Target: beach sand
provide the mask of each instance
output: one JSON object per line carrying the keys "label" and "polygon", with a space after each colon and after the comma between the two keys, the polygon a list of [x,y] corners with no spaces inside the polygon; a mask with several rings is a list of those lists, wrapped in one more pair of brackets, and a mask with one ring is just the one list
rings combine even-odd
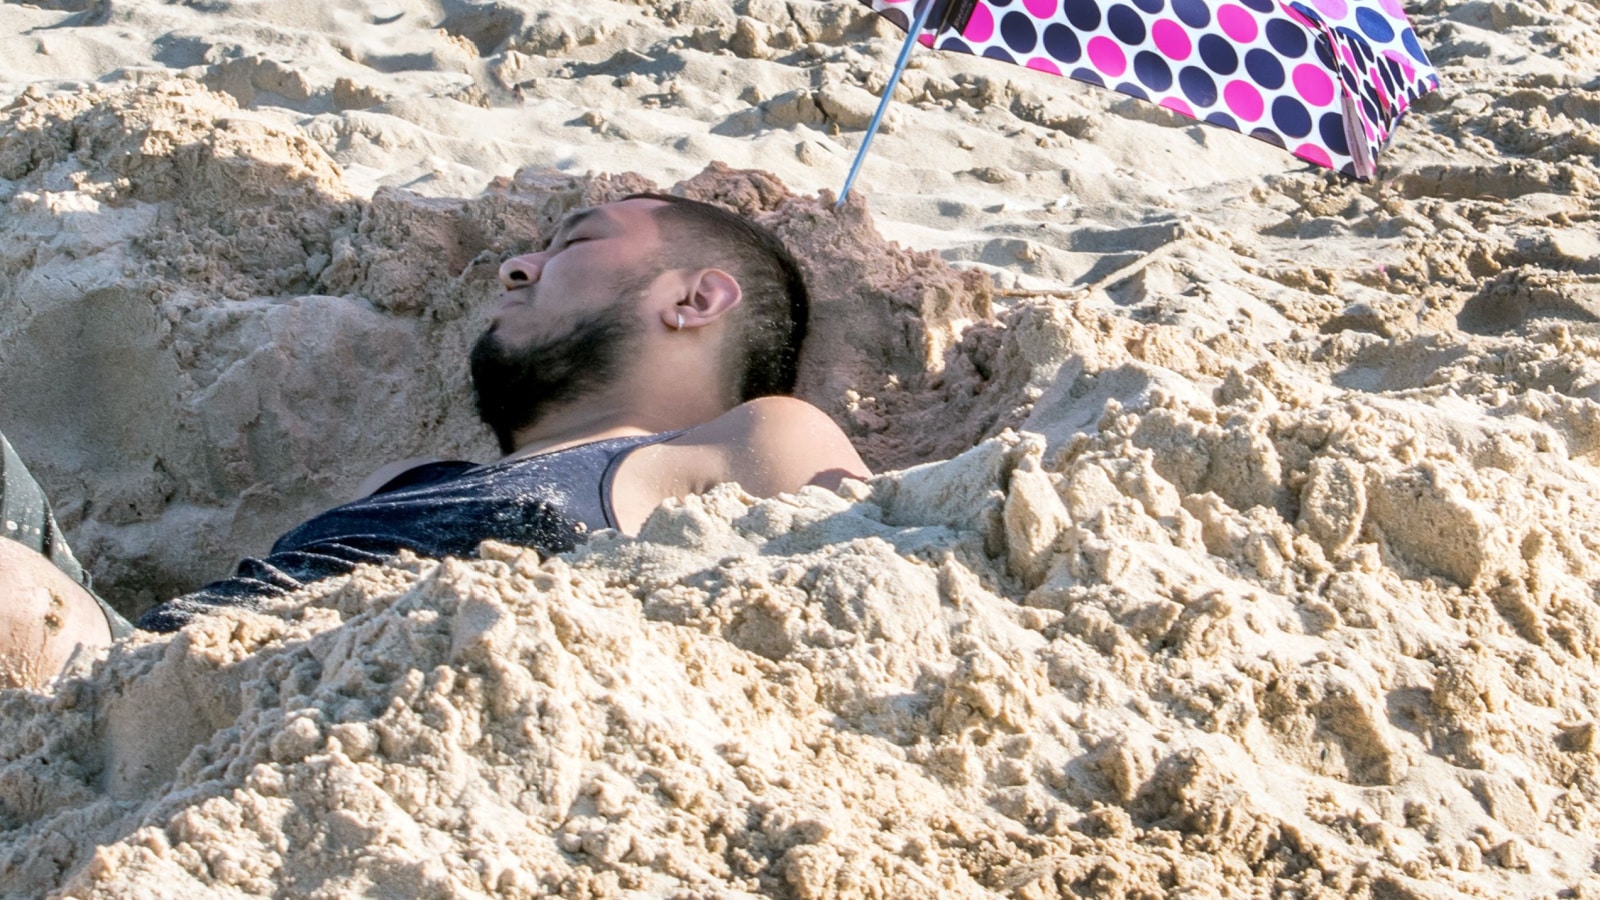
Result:
{"label": "beach sand", "polygon": [[499,261],[543,239],[566,210],[645,189],[671,189],[753,213],[794,246],[818,296],[801,393],[839,420],[879,477],[761,502],[727,486],[659,509],[636,541],[607,533],[558,559],[490,543],[477,561],[409,559],[324,583],[257,612],[229,612],[80,661],[53,693],[0,692],[0,895],[7,897],[428,896],[705,897],[1600,897],[1600,537],[1600,8],[1554,0],[1427,3],[1410,14],[1446,83],[1407,117],[1369,185],[1310,168],[1277,149],[1096,88],[971,57],[918,53],[848,206],[831,205],[899,45],[899,34],[856,4],[813,0],[619,2],[55,0],[0,8],[0,427],[36,471],[103,594],[130,615],[214,578],[393,458],[496,455],[473,415],[463,353],[484,323]]}

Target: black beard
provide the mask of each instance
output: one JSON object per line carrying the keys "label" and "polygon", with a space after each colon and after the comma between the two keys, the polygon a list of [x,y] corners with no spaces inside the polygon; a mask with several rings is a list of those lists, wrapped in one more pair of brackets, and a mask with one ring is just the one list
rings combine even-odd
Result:
{"label": "black beard", "polygon": [[535,423],[552,409],[567,405],[609,385],[619,373],[633,335],[620,310],[612,308],[575,324],[566,334],[518,348],[507,346],[491,325],[476,341],[470,353],[470,368],[478,416],[495,434],[503,454],[515,452],[515,433]]}

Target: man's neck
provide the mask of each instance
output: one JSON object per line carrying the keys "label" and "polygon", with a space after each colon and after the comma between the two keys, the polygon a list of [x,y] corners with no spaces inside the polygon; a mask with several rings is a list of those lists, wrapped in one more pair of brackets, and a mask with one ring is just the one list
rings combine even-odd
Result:
{"label": "man's neck", "polygon": [[655,433],[660,430],[623,422],[568,428],[545,428],[543,421],[532,428],[518,432],[515,450],[502,460],[518,459],[557,451],[580,445],[611,438]]}
{"label": "man's neck", "polygon": [[517,431],[514,437],[515,448],[505,459],[528,457],[610,438],[658,433],[688,428],[711,420],[726,411],[719,407],[694,401],[670,400],[659,397],[641,402],[619,403],[612,397],[592,397],[548,411],[535,422]]}

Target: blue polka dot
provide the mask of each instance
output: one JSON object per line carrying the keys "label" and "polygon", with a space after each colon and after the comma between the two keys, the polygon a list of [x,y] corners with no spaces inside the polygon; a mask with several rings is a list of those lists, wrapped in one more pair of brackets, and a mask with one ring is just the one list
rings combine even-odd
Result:
{"label": "blue polka dot", "polygon": [[1317,56],[1322,65],[1326,68],[1332,70],[1338,67],[1338,62],[1329,40],[1323,35],[1318,35],[1315,46]]}
{"label": "blue polka dot", "polygon": [[937,43],[937,49],[959,53],[973,54],[973,51],[971,47],[953,34],[951,34]]}
{"label": "blue polka dot", "polygon": [[1271,106],[1272,122],[1278,131],[1295,138],[1303,138],[1309,134],[1313,128],[1311,117],[1303,103],[1290,97],[1280,96],[1274,100]]}
{"label": "blue polka dot", "polygon": [[1344,118],[1341,114],[1329,112],[1321,116],[1318,123],[1318,133],[1322,143],[1332,152],[1337,155],[1349,155],[1349,148],[1345,132]]}
{"label": "blue polka dot", "polygon": [[1264,88],[1275,90],[1283,86],[1285,82],[1285,71],[1280,61],[1269,51],[1259,48],[1248,50],[1245,56],[1245,68],[1251,79]]}
{"label": "blue polka dot", "polygon": [[1179,71],[1178,83],[1187,101],[1196,108],[1208,107],[1216,103],[1219,93],[1215,82],[1209,73],[1197,66],[1187,66]]}
{"label": "blue polka dot", "polygon": [[1379,62],[1379,71],[1386,87],[1392,95],[1400,94],[1405,84],[1404,75],[1398,62],[1391,57],[1384,57]]}
{"label": "blue polka dot", "polygon": [[1309,46],[1309,42],[1303,27],[1286,19],[1272,19],[1265,24],[1264,32],[1269,44],[1283,59],[1297,59],[1305,54]]}
{"label": "blue polka dot", "polygon": [[1165,0],[1133,0],[1134,5],[1139,8],[1142,12],[1149,14],[1153,14],[1161,12],[1165,5]]}
{"label": "blue polka dot", "polygon": [[1392,25],[1382,13],[1372,8],[1362,6],[1357,8],[1355,15],[1357,24],[1360,30],[1371,40],[1378,43],[1386,43],[1394,39],[1395,33]]}
{"label": "blue polka dot", "polygon": [[1220,127],[1235,131],[1241,131],[1238,123],[1233,117],[1226,113],[1220,112],[1214,112],[1204,117],[1204,122]]}
{"label": "blue polka dot", "polygon": [[1401,35],[1401,41],[1407,52],[1417,61],[1425,65],[1430,65],[1427,57],[1416,37],[1414,30],[1408,27],[1404,29]]}
{"label": "blue polka dot", "polygon": [[1370,100],[1363,98],[1360,102],[1362,109],[1368,122],[1378,123],[1383,121],[1376,107]]}
{"label": "blue polka dot", "polygon": [[1063,10],[1069,23],[1075,28],[1084,33],[1097,29],[1101,23],[1102,17],[1101,10],[1095,0],[1063,0]]}
{"label": "blue polka dot", "polygon": [[1071,28],[1059,23],[1053,23],[1044,30],[1043,41],[1045,50],[1053,59],[1069,64],[1077,62],[1082,57],[1082,48],[1076,33]]}
{"label": "blue polka dot", "polygon": [[1099,73],[1091,69],[1083,67],[1075,68],[1070,74],[1070,77],[1076,80],[1103,87],[1105,86],[1105,80]]}
{"label": "blue polka dot", "polygon": [[1008,63],[1016,64],[1016,60],[1014,56],[1005,49],[997,46],[990,46],[983,51],[983,57]]}
{"label": "blue polka dot", "polygon": [[1038,44],[1038,37],[1034,19],[1025,12],[1012,11],[1005,14],[1000,23],[1001,36],[1005,43],[1015,54],[1030,54]]}
{"label": "blue polka dot", "polygon": [[1114,90],[1146,101],[1150,99],[1149,94],[1141,87],[1130,82],[1121,82],[1114,87]]}
{"label": "blue polka dot", "polygon": [[1271,129],[1263,128],[1256,128],[1249,133],[1251,137],[1264,141],[1280,148],[1286,148],[1285,142],[1281,135]]}
{"label": "blue polka dot", "polygon": [[1173,76],[1169,65],[1160,54],[1149,51],[1142,51],[1134,56],[1133,69],[1134,73],[1139,82],[1153,91],[1164,92],[1171,88]]}
{"label": "blue polka dot", "polygon": [[1322,16],[1316,11],[1307,5],[1297,1],[1290,3],[1291,8],[1309,20],[1316,23],[1321,23],[1324,21]]}
{"label": "blue polka dot", "polygon": [[1206,34],[1199,39],[1197,46],[1202,61],[1209,70],[1219,75],[1230,75],[1237,70],[1239,60],[1234,46],[1228,39],[1216,34]]}
{"label": "blue polka dot", "polygon": [[1277,6],[1275,0],[1239,0],[1240,4],[1257,12],[1272,14],[1277,12]]}
{"label": "blue polka dot", "polygon": [[1134,8],[1119,4],[1110,8],[1107,14],[1107,25],[1115,37],[1124,44],[1132,46],[1143,42],[1146,35],[1146,27],[1142,17]]}
{"label": "blue polka dot", "polygon": [[1364,66],[1369,64],[1376,57],[1368,43],[1360,34],[1346,26],[1339,26],[1334,30],[1344,38],[1347,45],[1353,53],[1357,61]]}
{"label": "blue polka dot", "polygon": [[1203,28],[1209,25],[1211,21],[1211,13],[1208,4],[1203,0],[1172,0],[1172,9],[1177,18],[1184,24],[1192,28]]}

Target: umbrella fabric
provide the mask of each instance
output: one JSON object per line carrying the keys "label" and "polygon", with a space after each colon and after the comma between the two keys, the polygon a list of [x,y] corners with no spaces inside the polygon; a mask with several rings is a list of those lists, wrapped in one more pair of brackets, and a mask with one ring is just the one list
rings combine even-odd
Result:
{"label": "umbrella fabric", "polygon": [[[1376,153],[1387,143],[1401,115],[1421,95],[1438,87],[1439,79],[1396,0],[1006,0],[933,0],[935,7],[918,39],[925,46],[992,58],[1110,88],[1155,103],[1189,117],[1250,135],[1286,149],[1305,160],[1366,180],[1374,174]],[[864,4],[909,31],[916,0],[861,0]]]}

